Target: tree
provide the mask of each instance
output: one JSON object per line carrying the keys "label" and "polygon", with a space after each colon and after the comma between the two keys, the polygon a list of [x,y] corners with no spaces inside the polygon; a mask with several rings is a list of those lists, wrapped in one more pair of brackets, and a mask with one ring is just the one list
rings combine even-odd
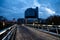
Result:
{"label": "tree", "polygon": [[7,20],[5,17],[1,16],[0,17],[0,29],[3,29],[4,28],[3,24],[4,26]]}
{"label": "tree", "polygon": [[49,24],[55,23],[53,24],[58,25],[60,24],[60,16],[56,15],[52,16],[51,16],[46,19],[46,23]]}
{"label": "tree", "polygon": [[0,17],[0,21],[6,21],[7,19],[5,17],[1,16]]}

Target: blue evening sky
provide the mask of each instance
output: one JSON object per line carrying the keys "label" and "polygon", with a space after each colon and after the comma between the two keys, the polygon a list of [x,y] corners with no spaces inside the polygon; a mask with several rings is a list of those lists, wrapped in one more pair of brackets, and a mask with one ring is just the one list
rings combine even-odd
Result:
{"label": "blue evening sky", "polygon": [[27,8],[31,8],[32,6],[32,8],[39,7],[39,18],[46,18],[52,15],[60,15],[60,0],[0,0],[0,16],[3,16],[9,19],[16,18],[24,18],[24,13]]}

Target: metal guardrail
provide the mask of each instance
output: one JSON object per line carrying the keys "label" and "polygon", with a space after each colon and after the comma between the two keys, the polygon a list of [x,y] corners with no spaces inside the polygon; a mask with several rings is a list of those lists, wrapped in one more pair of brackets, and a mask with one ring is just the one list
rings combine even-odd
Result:
{"label": "metal guardrail", "polygon": [[[60,25],[40,25],[40,24],[35,24],[34,26],[33,24],[30,25],[29,23],[27,26],[33,27],[41,31],[46,32],[46,33],[52,34],[52,35],[55,35],[57,36],[60,37],[60,31],[59,31],[60,30]],[[54,30],[54,31],[53,31]],[[55,31],[55,32],[54,32]]]}
{"label": "metal guardrail", "polygon": [[4,31],[3,30],[0,34],[1,35],[4,33],[8,30],[11,30],[6,34],[7,35],[3,37],[2,40],[9,40],[14,32],[16,31],[16,26],[17,24],[14,25],[8,28]]}

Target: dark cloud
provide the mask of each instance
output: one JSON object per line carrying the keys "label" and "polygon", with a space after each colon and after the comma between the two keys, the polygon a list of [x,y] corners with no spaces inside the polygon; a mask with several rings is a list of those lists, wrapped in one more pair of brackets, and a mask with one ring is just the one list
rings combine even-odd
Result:
{"label": "dark cloud", "polygon": [[[57,14],[60,15],[60,0],[0,0],[0,15],[2,15],[8,17],[9,19],[15,17],[15,18],[18,18],[18,17],[24,17],[24,12],[26,9],[30,7],[36,7],[37,6],[39,7],[39,17],[41,17],[41,18],[46,18],[51,15],[50,14],[53,14],[53,12],[55,12],[55,14]],[[41,13],[40,13],[41,12]],[[49,12],[50,12],[50,13]],[[41,14],[41,15],[40,15]],[[13,16],[14,15],[14,16]],[[8,16],[9,16],[9,17]]]}

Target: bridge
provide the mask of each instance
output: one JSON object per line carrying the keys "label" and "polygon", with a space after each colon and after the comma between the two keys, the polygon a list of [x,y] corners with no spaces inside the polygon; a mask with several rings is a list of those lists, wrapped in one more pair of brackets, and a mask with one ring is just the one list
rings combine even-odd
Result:
{"label": "bridge", "polygon": [[33,27],[26,25],[22,25],[14,24],[14,25],[8,28],[1,31],[0,34],[0,40],[60,40],[60,34],[55,33],[43,30],[44,29],[39,29],[39,26],[38,28],[34,26],[35,27]]}

